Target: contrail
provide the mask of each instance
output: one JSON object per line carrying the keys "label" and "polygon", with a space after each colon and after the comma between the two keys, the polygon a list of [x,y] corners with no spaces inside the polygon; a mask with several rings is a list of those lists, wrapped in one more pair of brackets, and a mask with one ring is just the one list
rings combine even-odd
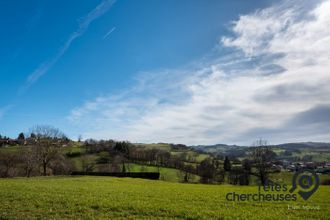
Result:
{"label": "contrail", "polygon": [[117,28],[115,27],[114,27],[104,35],[103,40],[109,37],[112,32]]}
{"label": "contrail", "polygon": [[20,87],[19,93],[23,93],[25,91],[43,75],[47,73],[58,61],[64,54],[69,48],[74,40],[79,37],[85,33],[89,26],[93,21],[101,16],[106,13],[115,2],[115,0],[104,0],[95,8],[91,11],[84,17],[80,20],[78,29],[70,35],[64,44],[55,55],[48,60],[40,64],[28,77],[25,84],[21,89]]}

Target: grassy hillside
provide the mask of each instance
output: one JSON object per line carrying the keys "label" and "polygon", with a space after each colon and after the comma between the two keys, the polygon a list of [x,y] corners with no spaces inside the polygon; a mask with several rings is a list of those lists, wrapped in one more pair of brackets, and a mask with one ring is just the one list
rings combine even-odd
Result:
{"label": "grassy hillside", "polygon": [[[160,174],[160,179],[165,181],[174,182],[179,182],[183,180],[181,179],[180,178],[180,171],[176,169],[172,168],[160,167],[152,166],[148,166],[137,164],[129,164],[129,171],[132,172],[142,172],[140,171],[147,172],[159,172]],[[199,176],[195,175],[194,174],[190,182],[198,182],[200,178]]]}
{"label": "grassy hillside", "polygon": [[[151,166],[153,165],[147,165],[132,163],[127,163],[126,166],[127,171],[132,172],[160,172],[160,179],[171,182],[178,182],[183,180],[180,180],[180,170],[174,168]],[[210,155],[202,153],[198,153],[190,149],[172,149],[170,144],[160,143],[162,144],[135,144],[137,147],[147,149],[156,149],[166,151],[172,155],[179,156],[182,154],[190,155],[194,155],[196,159],[196,163],[192,163],[195,167],[199,161],[200,162],[206,158],[210,156]],[[82,163],[81,156],[85,154],[85,150],[82,146],[77,143],[74,144],[76,145],[63,148],[62,151],[63,154],[70,154],[81,153],[74,157],[69,158],[73,163],[76,170],[82,170]],[[99,152],[101,153],[89,154],[88,157],[94,161],[98,161],[103,155],[108,155],[108,152]],[[110,166],[110,164],[95,164],[95,170],[98,171]],[[199,182],[200,177],[196,175],[192,175],[190,182]]]}
{"label": "grassy hillside", "polygon": [[[39,177],[31,178],[0,179],[0,199],[1,203],[0,210],[0,219],[29,219],[33,218],[64,219],[80,218],[85,219],[99,219],[120,218],[124,219],[141,218],[149,219],[152,217],[161,219],[220,219],[225,218],[236,219],[327,219],[330,214],[329,202],[330,186],[323,186],[306,202],[300,198],[295,202],[227,202],[225,196],[228,192],[245,193],[257,193],[257,187],[253,186],[209,185],[171,183],[167,182],[125,178],[95,177]],[[288,209],[288,204],[299,206],[319,207],[319,210],[312,210],[302,209],[296,210]]]}
{"label": "grassy hillside", "polygon": [[[124,166],[127,172],[159,172],[161,180],[172,182],[183,182],[185,173],[184,168],[188,166],[192,167],[193,171],[190,170],[189,179],[187,182],[196,183],[201,182],[202,175],[194,170],[199,166],[202,161],[211,156],[209,154],[193,150],[192,148],[162,143],[158,144],[138,144],[132,145],[131,151],[139,150],[139,154],[145,153],[145,158],[141,157],[138,159],[127,160],[123,163],[117,159],[118,153],[111,148],[104,148],[104,143],[100,143],[88,148],[84,143],[71,141],[70,143],[59,148],[59,152],[66,161],[63,163],[63,160],[55,161],[54,164],[64,164],[67,168],[60,173],[55,173],[55,175],[64,175],[69,174],[73,171],[82,171],[86,169],[86,166],[93,167],[88,171],[108,172],[112,171],[121,172]],[[290,184],[294,173],[283,171],[279,173],[274,173],[270,175],[270,179],[276,182]],[[0,153],[5,153],[15,154],[21,157],[23,152],[32,146],[6,146],[0,148]],[[16,176],[25,176],[24,169],[24,161],[20,160],[16,160],[18,164],[12,167]],[[216,147],[227,149],[229,154],[234,153],[242,153],[242,147],[234,146],[221,146]],[[164,164],[159,162],[160,160],[155,157],[149,157],[151,154],[156,155],[160,155],[165,152],[172,161],[172,163],[169,163],[170,159],[167,159],[168,163]],[[219,182],[233,183],[230,174],[226,172]],[[251,175],[248,180],[250,185],[254,185],[258,182],[256,176]],[[278,155],[283,153],[284,149],[277,147],[273,149]],[[40,168],[36,167],[32,176],[36,176],[40,175]],[[327,179],[330,179],[329,175],[321,175],[321,184]],[[0,171],[6,171],[6,162],[0,165]],[[241,168],[241,164],[238,160],[238,163],[233,163],[233,167],[238,169]],[[223,166],[223,161],[218,159],[220,170]],[[112,165],[117,163],[117,167]],[[305,151],[309,148],[303,148]],[[209,168],[204,169],[209,171]]]}
{"label": "grassy hillside", "polygon": [[[115,154],[102,150],[95,152],[91,152],[87,151],[83,143],[71,141],[71,142],[60,149],[60,154],[64,156],[70,162],[72,170],[79,171],[83,171],[83,160],[88,161],[86,162],[93,165],[93,171],[107,172],[111,170],[111,164],[114,159]],[[210,156],[208,154],[200,153],[196,152],[189,148],[174,148],[169,144],[162,143],[160,144],[136,144],[133,146],[137,149],[150,150],[159,150],[163,152],[167,152],[171,155],[181,159],[184,164],[190,164],[196,167],[199,162]],[[127,171],[132,172],[160,172],[162,180],[173,182],[178,182],[180,179],[180,170],[176,169],[172,167],[158,167],[153,164],[148,164],[148,161],[136,161],[133,163],[128,161],[125,166]],[[4,146],[0,148],[0,153],[11,153],[16,154],[18,157],[22,151],[27,149],[32,146]],[[194,162],[189,162],[182,158],[188,157],[190,154],[192,158],[196,158]],[[194,175],[190,182],[197,182],[200,178],[199,176]],[[19,165],[15,167],[17,168],[23,165]],[[185,157],[181,157],[184,153]],[[119,166],[121,167],[121,163]]]}

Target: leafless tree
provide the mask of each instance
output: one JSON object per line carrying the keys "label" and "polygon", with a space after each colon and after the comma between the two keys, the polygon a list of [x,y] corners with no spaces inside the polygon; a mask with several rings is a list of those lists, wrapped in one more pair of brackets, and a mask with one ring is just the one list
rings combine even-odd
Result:
{"label": "leafless tree", "polygon": [[14,152],[0,151],[0,173],[1,177],[11,177],[15,176],[15,169],[17,165],[18,162],[18,158],[16,153]]}
{"label": "leafless tree", "polygon": [[276,155],[272,150],[271,146],[270,146],[266,140],[258,139],[260,140],[255,141],[252,148],[251,149],[250,156],[254,165],[256,169],[256,174],[259,178],[262,185],[266,185],[269,175],[271,171],[271,164],[274,159],[275,159]]}
{"label": "leafless tree", "polygon": [[59,152],[59,147],[56,143],[52,143],[52,141],[47,139],[39,139],[35,147],[36,152],[38,161],[40,161],[42,166],[43,174],[45,177],[47,173],[47,171],[48,165],[49,165],[51,161],[55,159]]}
{"label": "leafless tree", "polygon": [[21,149],[20,154],[20,159],[23,166],[23,167],[25,174],[26,177],[30,177],[32,172],[38,167],[38,158],[36,154],[36,151],[31,148],[31,146],[27,147],[23,147],[26,149]]}
{"label": "leafless tree", "polygon": [[82,140],[82,135],[78,135],[78,142],[80,143]]}
{"label": "leafless tree", "polygon": [[45,177],[47,174],[47,169],[52,161],[55,160],[59,153],[61,147],[64,143],[68,141],[67,137],[58,129],[51,126],[36,126],[31,129],[30,128],[30,133],[35,135],[36,139],[35,143],[32,147],[33,150],[36,156],[37,162],[38,160],[42,167],[42,172]]}
{"label": "leafless tree", "polygon": [[39,139],[44,139],[42,138],[51,139],[59,139],[63,140],[67,139],[66,135],[58,129],[52,126],[48,125],[36,125],[30,129],[30,134],[34,134],[35,137]]}
{"label": "leafless tree", "polygon": [[51,168],[53,176],[54,175],[67,175],[71,173],[73,169],[73,165],[71,161],[67,160],[66,159],[64,155],[58,154],[55,159],[50,162],[49,167]]}

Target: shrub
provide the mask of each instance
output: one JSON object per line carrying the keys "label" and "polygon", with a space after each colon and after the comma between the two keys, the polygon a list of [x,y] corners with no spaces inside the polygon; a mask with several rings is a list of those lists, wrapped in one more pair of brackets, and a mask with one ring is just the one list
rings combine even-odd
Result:
{"label": "shrub", "polygon": [[71,158],[76,157],[77,157],[81,156],[81,152],[70,152],[66,153],[66,156]]}
{"label": "shrub", "polygon": [[330,179],[326,179],[322,181],[321,184],[322,185],[330,185]]}

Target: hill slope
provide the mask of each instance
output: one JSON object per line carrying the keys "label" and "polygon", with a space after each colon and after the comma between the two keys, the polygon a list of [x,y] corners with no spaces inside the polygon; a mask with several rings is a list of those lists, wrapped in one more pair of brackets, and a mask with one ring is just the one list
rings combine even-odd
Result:
{"label": "hill slope", "polygon": [[[328,197],[330,193],[330,186],[323,186],[306,202],[300,198],[295,202],[226,202],[226,194],[230,192],[243,193],[257,193],[259,189],[255,186],[243,187],[224,185],[181,184],[168,182],[126,178],[96,177],[41,177],[33,178],[0,179],[0,203],[0,219],[33,219],[37,218],[60,219],[86,218],[91,219],[109,219],[113,218],[130,219],[134,218],[197,219],[220,219],[224,218],[243,219],[285,219],[289,218],[300,219],[327,219],[330,214]],[[288,204],[300,206],[304,205],[319,206],[320,210],[288,210]]]}

